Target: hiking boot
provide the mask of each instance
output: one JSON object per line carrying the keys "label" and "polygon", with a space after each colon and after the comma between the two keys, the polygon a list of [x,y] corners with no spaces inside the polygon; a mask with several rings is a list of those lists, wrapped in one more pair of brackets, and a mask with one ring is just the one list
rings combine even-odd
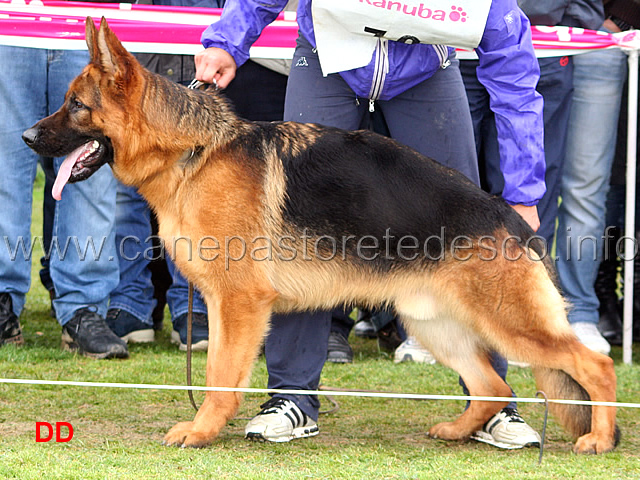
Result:
{"label": "hiking boot", "polygon": [[115,334],[109,327],[103,318],[89,307],[84,307],[76,311],[72,319],[63,326],[62,331],[62,346],[65,350],[78,352],[85,356],[98,359],[117,358],[128,358],[128,351],[126,343]]}
{"label": "hiking boot", "polygon": [[430,352],[426,349],[413,337],[409,336],[396,350],[394,356],[394,363],[408,362],[412,362],[430,364],[435,364],[436,360]]}
{"label": "hiking boot", "polygon": [[[208,339],[209,331],[207,314],[195,312],[192,315],[192,338],[191,345],[192,351],[207,351],[208,347]],[[187,318],[188,314],[185,313],[177,317],[173,323],[173,330],[171,334],[171,342],[175,344],[179,345],[179,350],[186,351],[187,347]]]}
{"label": "hiking boot", "polygon": [[328,348],[326,361],[334,363],[352,363],[353,359],[353,351],[346,338],[340,333],[331,331],[328,341]]}
{"label": "hiking boot", "polygon": [[483,428],[472,435],[471,439],[505,449],[519,449],[525,447],[539,447],[541,442],[539,434],[528,425],[521,417],[516,409],[510,408],[504,408],[490,419],[483,427]]}
{"label": "hiking boot", "polygon": [[576,322],[571,324],[572,329],[582,344],[594,351],[606,355],[610,354],[611,347],[607,340],[603,337],[595,323],[585,322]]}
{"label": "hiking boot", "polygon": [[110,329],[119,337],[127,343],[149,343],[154,341],[155,337],[153,326],[143,322],[127,311],[120,309],[111,309],[107,311],[106,322]]}
{"label": "hiking boot", "polygon": [[0,294],[0,346],[11,343],[18,345],[22,345],[24,342],[18,318],[13,311],[12,299],[9,293],[4,292]]}
{"label": "hiking boot", "polygon": [[254,418],[250,420],[245,429],[246,438],[254,441],[287,442],[294,439],[310,437],[319,434],[319,429],[317,423],[300,410],[292,400],[274,397],[268,401],[261,405],[261,410]]}

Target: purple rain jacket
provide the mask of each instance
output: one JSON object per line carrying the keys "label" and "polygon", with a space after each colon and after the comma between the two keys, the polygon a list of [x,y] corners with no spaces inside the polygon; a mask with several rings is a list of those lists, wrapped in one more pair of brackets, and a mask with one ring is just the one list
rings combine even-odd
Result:
{"label": "purple rain jacket", "polygon": [[[535,90],[539,77],[539,67],[532,45],[529,21],[514,0],[492,1],[482,40],[476,50],[479,59],[478,78],[490,94],[491,109],[495,113],[501,160],[501,168],[505,181],[502,197],[510,204],[536,205],[545,192],[545,165],[543,141],[543,99]],[[200,39],[205,48],[218,47],[230,53],[239,67],[249,58],[249,48],[257,39],[264,28],[274,20],[287,4],[287,0],[227,0],[220,20],[206,29]],[[442,47],[424,44],[407,44],[389,41],[389,71],[382,90],[376,99],[387,100],[427,79],[446,64],[442,54]],[[360,98],[369,98],[375,76],[376,52],[368,66],[339,73]],[[312,45],[316,45],[311,12],[311,0],[300,0],[297,11],[297,19],[301,33]],[[449,55],[454,50],[449,47]]]}

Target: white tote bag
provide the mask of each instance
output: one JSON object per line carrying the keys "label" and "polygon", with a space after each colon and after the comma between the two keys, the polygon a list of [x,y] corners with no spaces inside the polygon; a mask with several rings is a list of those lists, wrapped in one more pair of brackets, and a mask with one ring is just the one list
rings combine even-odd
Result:
{"label": "white tote bag", "polygon": [[322,70],[324,75],[348,70],[366,65],[370,62],[377,43],[380,38],[407,43],[421,43],[473,49],[478,46],[483,34],[492,0],[312,0],[312,11],[317,48]]}

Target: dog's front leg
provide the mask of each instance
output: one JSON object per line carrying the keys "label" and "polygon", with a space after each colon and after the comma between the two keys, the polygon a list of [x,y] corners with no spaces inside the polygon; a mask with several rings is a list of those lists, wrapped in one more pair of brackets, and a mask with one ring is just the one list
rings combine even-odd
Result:
{"label": "dog's front leg", "polygon": [[[267,330],[273,298],[269,293],[236,292],[232,295],[224,295],[217,303],[207,297],[209,308],[209,345],[206,372],[206,385],[213,386],[239,388],[248,386],[251,369]],[[177,423],[164,437],[164,444],[186,447],[205,447],[215,439],[228,420],[234,416],[242,399],[242,394],[238,392],[207,392],[204,400],[193,421]]]}

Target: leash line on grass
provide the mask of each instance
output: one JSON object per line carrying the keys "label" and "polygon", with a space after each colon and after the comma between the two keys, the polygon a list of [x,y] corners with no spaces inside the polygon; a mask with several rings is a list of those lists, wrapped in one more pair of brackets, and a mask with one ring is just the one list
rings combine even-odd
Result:
{"label": "leash line on grass", "polygon": [[[102,388],[120,388],[158,390],[189,390],[209,392],[268,393],[273,393],[301,395],[344,396],[375,398],[424,400],[455,400],[466,401],[470,400],[487,401],[512,401],[513,397],[499,397],[477,396],[394,393],[367,391],[312,390],[273,389],[261,388],[248,388],[216,387],[127,383],[97,382],[50,380],[24,379],[10,379],[0,378],[0,384],[14,384],[52,386],[68,386]],[[616,402],[602,402],[556,399],[549,399],[548,403],[600,406],[609,406],[621,408],[640,408],[640,403]],[[515,399],[519,403],[545,403],[546,399],[536,398],[519,398]]]}

